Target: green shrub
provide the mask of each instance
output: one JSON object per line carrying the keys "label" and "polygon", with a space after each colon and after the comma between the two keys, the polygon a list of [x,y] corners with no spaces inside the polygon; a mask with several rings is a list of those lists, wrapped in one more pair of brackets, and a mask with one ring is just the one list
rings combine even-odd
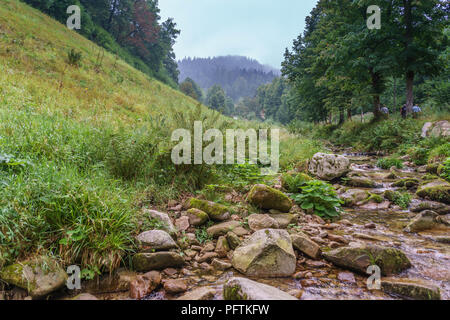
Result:
{"label": "green shrub", "polygon": [[407,209],[409,206],[412,198],[410,194],[405,192],[403,193],[399,192],[395,192],[393,198],[393,203],[399,206],[404,209]]}
{"label": "green shrub", "polygon": [[446,160],[443,164],[439,171],[440,171],[440,176],[447,180],[448,181],[450,181],[450,157],[446,159]]}
{"label": "green shrub", "polygon": [[281,180],[283,188],[286,189],[287,192],[292,193],[298,193],[302,190],[300,189],[305,186],[307,182],[312,180],[313,179],[306,174],[302,173],[294,174],[291,174],[286,173],[282,175]]}
{"label": "green shrub", "polygon": [[402,192],[390,190],[387,190],[384,195],[387,199],[391,201],[395,204],[399,206],[404,209],[407,209],[409,206],[412,198],[410,194],[406,192]]}
{"label": "green shrub", "polygon": [[311,210],[315,214],[323,218],[332,219],[340,216],[340,208],[342,203],[332,185],[319,180],[313,180],[305,183],[307,184],[301,188],[302,193],[293,195],[294,201],[303,209],[308,211]]}
{"label": "green shrub", "polygon": [[72,48],[72,49],[68,51],[68,63],[73,66],[80,66],[80,65],[82,58],[82,53]]}
{"label": "green shrub", "polygon": [[382,158],[377,161],[377,166],[383,169],[389,169],[392,167],[397,167],[395,168],[402,169],[403,167],[403,161],[399,159],[395,158]]}
{"label": "green shrub", "polygon": [[430,151],[429,156],[428,163],[433,163],[437,162],[442,161],[447,158],[450,157],[450,142],[444,142],[446,143],[439,144]]}

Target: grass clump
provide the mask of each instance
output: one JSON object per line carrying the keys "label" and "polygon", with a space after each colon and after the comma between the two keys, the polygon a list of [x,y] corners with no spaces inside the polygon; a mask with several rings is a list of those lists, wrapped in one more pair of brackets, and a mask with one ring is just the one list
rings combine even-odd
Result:
{"label": "grass clump", "polygon": [[377,166],[383,169],[390,169],[391,167],[395,167],[399,169],[402,169],[403,167],[403,161],[397,158],[382,158],[377,161]]}

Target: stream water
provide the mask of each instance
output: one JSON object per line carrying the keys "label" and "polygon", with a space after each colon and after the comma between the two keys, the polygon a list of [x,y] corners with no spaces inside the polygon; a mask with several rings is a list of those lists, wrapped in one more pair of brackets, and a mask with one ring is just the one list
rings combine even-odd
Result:
{"label": "stream water", "polygon": [[[330,233],[344,237],[350,241],[367,242],[400,249],[405,253],[412,263],[412,267],[393,278],[404,278],[425,280],[432,283],[440,288],[442,299],[450,300],[450,245],[437,242],[433,240],[435,236],[444,235],[449,236],[450,228],[446,227],[416,234],[403,232],[403,228],[415,214],[398,207],[375,205],[367,207],[346,208],[341,217],[351,222],[347,225],[341,225],[335,230],[326,230]],[[317,263],[311,260],[297,264],[297,272],[305,271],[308,275],[300,279],[289,278],[253,279],[271,285],[287,292],[295,290],[299,299],[310,300],[330,299],[334,300],[351,299],[400,299],[400,297],[391,296],[379,290],[368,290],[367,285],[368,275],[360,275],[338,268],[323,260]],[[381,195],[385,190],[392,189],[393,180],[385,178],[390,171],[377,168],[374,164],[377,157],[371,156],[358,156],[346,155],[353,161],[352,170],[360,172],[376,181],[379,187],[374,189],[359,188]],[[218,289],[215,299],[222,299],[222,286],[230,277],[242,275],[234,271],[216,272],[203,275],[195,271],[193,275],[181,277],[187,282],[190,289],[205,286]],[[396,173],[401,177],[421,177],[421,173],[416,172],[414,168],[406,168]],[[175,297],[167,296],[162,289],[153,293],[144,299],[154,300],[163,299],[174,299]],[[123,298],[120,294],[109,298]],[[376,224],[369,229],[366,224]]]}

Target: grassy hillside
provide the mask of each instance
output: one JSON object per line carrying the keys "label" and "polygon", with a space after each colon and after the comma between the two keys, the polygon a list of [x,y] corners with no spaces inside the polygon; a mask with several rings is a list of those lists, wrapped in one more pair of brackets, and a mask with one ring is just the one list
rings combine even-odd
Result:
{"label": "grassy hillside", "polygon": [[[0,266],[35,254],[56,255],[65,264],[79,263],[91,270],[115,269],[133,248],[133,236],[153,224],[140,215],[140,207],[161,205],[185,192],[194,192],[209,183],[221,183],[225,180],[236,181],[236,171],[209,166],[175,167],[170,160],[171,132],[177,128],[192,128],[194,120],[204,120],[204,128],[249,127],[256,124],[234,121],[208,109],[192,99],[148,77],[54,20],[16,0],[1,0],[0,6]],[[320,148],[310,140],[307,144],[292,136],[284,136],[282,144],[282,164],[286,169],[295,166]],[[82,57],[79,66],[69,64],[68,53],[71,49],[82,52]],[[241,172],[244,178],[253,178],[245,167]]]}

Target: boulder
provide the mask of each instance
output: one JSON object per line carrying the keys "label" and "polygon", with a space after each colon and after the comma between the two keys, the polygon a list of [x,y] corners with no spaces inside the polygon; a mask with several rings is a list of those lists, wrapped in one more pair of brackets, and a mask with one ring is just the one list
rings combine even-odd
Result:
{"label": "boulder", "polygon": [[414,178],[404,178],[406,179],[401,179],[393,183],[393,187],[399,187],[397,188],[405,187],[408,189],[414,188],[418,186],[419,184],[419,180]]}
{"label": "boulder", "polygon": [[450,184],[444,180],[436,180],[429,182],[418,187],[416,194],[420,197],[444,203],[446,204],[450,204]]}
{"label": "boulder", "polygon": [[391,294],[400,296],[408,299],[419,300],[441,300],[440,288],[426,281],[417,279],[397,279],[399,278],[392,279],[388,278],[384,278],[381,282],[381,287],[384,292]]}
{"label": "boulder", "polygon": [[183,232],[187,231],[189,229],[190,225],[190,221],[188,216],[181,216],[181,217],[175,220],[175,225],[178,231]]}
{"label": "boulder", "polygon": [[427,122],[422,129],[422,137],[424,138],[432,136],[433,137],[445,137],[450,136],[450,122],[446,120],[442,120],[434,123]]}
{"label": "boulder", "polygon": [[338,266],[356,271],[362,274],[366,274],[368,266],[375,265],[379,266],[383,275],[387,275],[396,274],[411,267],[411,263],[404,253],[398,249],[366,244],[359,244],[355,246],[342,247],[334,250],[322,253],[322,256],[327,260]]}
{"label": "boulder", "polygon": [[284,213],[286,214],[281,213],[278,213],[274,214],[270,214],[270,217],[274,219],[278,222],[279,228],[284,229],[285,229],[291,224],[295,222],[296,218],[296,216],[292,214]]}
{"label": "boulder", "polygon": [[153,210],[144,209],[144,213],[148,215],[150,219],[156,220],[156,221],[160,222],[164,231],[168,232],[171,236],[175,236],[177,234],[177,230],[173,224],[170,218],[167,213],[160,212]]}
{"label": "boulder", "polygon": [[223,205],[210,201],[193,198],[189,199],[189,207],[201,210],[207,214],[211,220],[216,221],[224,221],[229,219],[230,215],[229,208]]}
{"label": "boulder", "polygon": [[348,173],[346,180],[345,179],[345,184],[352,187],[371,188],[375,188],[379,187],[379,184],[378,184],[370,178],[362,176],[357,173],[350,173],[349,175]]}
{"label": "boulder", "polygon": [[229,263],[218,259],[213,259],[212,263],[210,264],[217,270],[226,270],[231,268],[233,266]]}
{"label": "boulder", "polygon": [[239,237],[233,232],[229,232],[226,234],[226,238],[228,243],[231,250],[235,250],[241,243],[241,241]]}
{"label": "boulder", "polygon": [[308,169],[310,173],[320,179],[330,181],[341,177],[348,173],[350,169],[350,161],[346,157],[334,154],[316,153],[309,162]]}
{"label": "boulder", "polygon": [[176,252],[156,252],[154,253],[138,253],[133,256],[133,265],[136,271],[143,272],[154,270],[160,270],[171,267],[175,267],[174,268],[183,266],[185,263],[184,258]]}
{"label": "boulder", "polygon": [[254,185],[250,191],[247,198],[249,202],[257,207],[268,210],[273,209],[278,210],[282,212],[289,212],[293,205],[289,197],[280,191],[270,187],[262,184]]}
{"label": "boulder", "polygon": [[256,232],[242,243],[233,253],[232,262],[234,268],[246,275],[260,277],[279,277],[290,276],[295,272],[296,260],[292,245],[292,241],[286,230],[264,229]]}
{"label": "boulder", "polygon": [[263,229],[278,229],[279,225],[277,221],[269,215],[267,214],[253,214],[248,217],[248,224],[250,228],[254,231],[260,230]]}
{"label": "boulder", "polygon": [[141,299],[153,292],[161,283],[161,274],[155,271],[151,271],[143,275],[138,275],[135,279],[131,281],[129,286],[130,292],[130,298],[135,299]]}
{"label": "boulder", "polygon": [[234,277],[229,280],[223,287],[223,295],[225,300],[230,300],[234,301],[239,300],[260,300],[264,301],[271,300],[299,300],[294,297],[283,291],[271,286],[247,279],[246,278]]}
{"label": "boulder", "polygon": [[68,277],[66,272],[61,268],[55,260],[47,257],[41,257],[36,259],[17,263],[6,267],[0,270],[0,280],[28,291],[28,294],[33,298],[41,298],[63,287],[66,283]]}
{"label": "boulder", "polygon": [[201,210],[194,208],[190,208],[192,209],[187,210],[187,215],[189,218],[190,224],[194,226],[200,226],[206,223],[209,219],[209,217],[207,213]]}
{"label": "boulder", "polygon": [[162,230],[149,230],[151,231],[146,231],[138,235],[136,239],[140,247],[143,251],[162,250],[168,250],[173,249],[178,247],[176,243],[168,233]]}
{"label": "boulder", "polygon": [[356,205],[358,203],[364,201],[368,199],[370,195],[367,191],[359,189],[349,189],[344,193],[340,195],[340,198],[344,201],[344,205],[347,207],[352,207]]}
{"label": "boulder", "polygon": [[423,231],[435,228],[436,227],[440,224],[438,220],[439,215],[436,213],[430,210],[425,210],[412,219],[405,228],[405,231],[414,233]]}
{"label": "boulder", "polygon": [[412,203],[410,211],[415,212],[419,212],[427,210],[430,210],[442,215],[450,214],[450,206],[447,205],[439,202],[428,201],[424,201],[418,202],[419,201]]}
{"label": "boulder", "polygon": [[305,234],[299,233],[294,233],[296,234],[291,234],[291,238],[293,245],[294,248],[300,251],[310,257],[314,259],[319,259],[321,256],[321,251],[319,245],[318,245],[307,236]]}
{"label": "boulder", "polygon": [[202,300],[212,300],[216,294],[216,290],[212,288],[206,287],[202,287],[193,290],[176,299],[179,300],[199,301]]}
{"label": "boulder", "polygon": [[186,283],[184,280],[180,279],[169,279],[164,282],[164,290],[169,294],[177,294],[185,292],[188,288]]}
{"label": "boulder", "polygon": [[214,251],[221,257],[225,257],[230,250],[230,248],[226,237],[224,236],[220,236],[218,240]]}
{"label": "boulder", "polygon": [[234,221],[229,221],[220,223],[212,226],[207,229],[207,231],[208,235],[213,236],[211,237],[217,238],[220,236],[226,235],[229,231],[233,231],[235,229],[241,226],[241,223],[233,220]]}

